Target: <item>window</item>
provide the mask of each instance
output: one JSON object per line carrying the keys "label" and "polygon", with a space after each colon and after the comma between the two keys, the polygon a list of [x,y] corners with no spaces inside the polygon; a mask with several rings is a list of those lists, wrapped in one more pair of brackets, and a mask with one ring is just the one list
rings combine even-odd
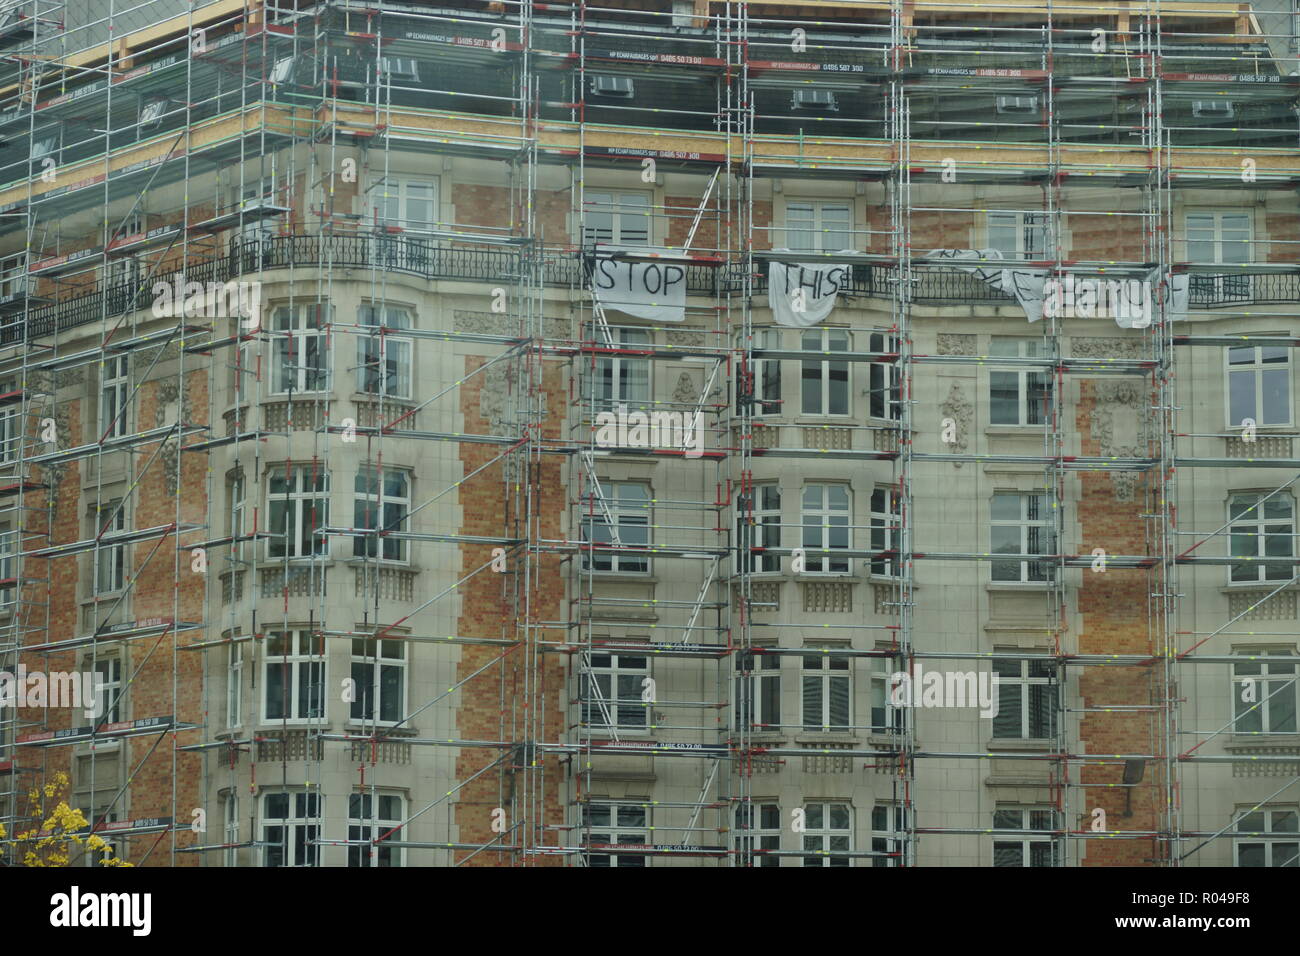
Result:
{"label": "window", "polygon": [[619,853],[599,853],[599,849],[622,845],[646,845],[649,823],[647,809],[644,805],[594,801],[584,806],[584,828],[587,832],[585,841],[587,849],[585,860],[587,866],[606,867],[645,867],[647,858],[643,855]]}
{"label": "window", "polygon": [[1026,260],[1045,260],[1054,254],[1048,214],[1004,211],[989,211],[987,215],[987,225],[988,247],[1001,253],[1004,258]]}
{"label": "window", "polygon": [[757,867],[780,867],[779,856],[754,851],[779,851],[782,823],[779,806],[774,803],[762,803],[740,802],[735,808],[734,848],[740,863]]}
{"label": "window", "polygon": [[619,75],[595,74],[590,77],[588,90],[590,95],[595,97],[619,99],[631,99],[634,95],[634,83],[633,78]]}
{"label": "window", "polygon": [[98,541],[95,552],[95,570],[94,593],[98,595],[119,592],[125,588],[127,545],[112,543],[114,538],[127,530],[126,509],[123,499],[114,499],[105,503],[97,512],[92,530]]}
{"label": "window", "polygon": [[802,858],[802,866],[830,867],[852,867],[852,858],[845,854],[852,850],[851,807],[843,803],[810,803],[805,806],[805,830],[803,834],[803,852],[810,854]]}
{"label": "window", "polygon": [[268,495],[269,528],[268,557],[302,557],[328,554],[328,538],[317,532],[328,524],[329,498],[329,476],[314,465],[276,466],[269,470]]}
{"label": "window", "polygon": [[607,244],[621,246],[647,246],[651,240],[651,197],[649,193],[629,192],[586,191],[584,195],[583,239],[584,245]]}
{"label": "window", "polygon": [[[898,550],[901,542],[901,513],[900,496],[897,489],[890,487],[878,487],[872,490],[871,503],[871,551],[876,552]],[[871,559],[871,573],[880,576],[896,577],[899,573],[899,560],[897,556],[878,556]]]}
{"label": "window", "polygon": [[227,519],[227,534],[233,538],[231,556],[238,561],[242,557],[243,541],[237,540],[245,534],[245,479],[243,471],[237,471],[228,475],[226,483],[229,508]]}
{"label": "window", "polygon": [[357,391],[364,393],[399,398],[410,398],[412,394],[412,339],[405,337],[390,335],[389,330],[406,330],[411,328],[411,315],[406,309],[363,305],[359,314],[358,325],[384,330],[370,335],[360,334],[357,341],[358,350]]}
{"label": "window", "polygon": [[781,729],[781,658],[774,654],[756,653],[749,655],[737,651],[735,663],[735,707],[736,729],[761,732]]}
{"label": "window", "polygon": [[649,672],[646,656],[592,652],[584,662],[580,674],[579,698],[581,703],[583,724],[590,729],[644,729],[648,726],[649,705],[641,700]]}
{"label": "window", "polygon": [[26,256],[22,253],[8,256],[0,257],[0,301],[23,296],[26,286]]}
{"label": "window", "polygon": [[837,95],[835,91],[812,88],[803,88],[792,91],[791,104],[791,109],[795,111],[830,112],[838,112],[838,106]]}
{"label": "window", "polygon": [[[750,400],[752,415],[757,416],[781,414],[782,408],[781,362],[777,359],[755,356],[743,373],[749,386],[749,395],[745,394],[744,385],[739,385],[737,392],[737,411],[743,411],[746,397]],[[782,348],[780,330],[767,329],[754,331],[752,337],[754,350],[770,349],[775,350]]]}
{"label": "window", "polygon": [[[18,601],[19,593],[18,568],[18,532],[9,528],[0,528],[0,609],[7,610]],[[0,714],[1,721],[4,714]]]}
{"label": "window", "polygon": [[105,804],[100,804],[92,809],[87,816],[87,821],[94,831],[108,844],[99,851],[87,850],[85,858],[87,866],[96,868],[105,867],[104,860],[111,858],[127,860],[123,839],[112,840],[105,829],[118,822],[118,812]]}
{"label": "window", "polygon": [[[871,732],[878,734],[902,733],[904,729],[905,708],[893,708],[891,701],[891,681],[894,671],[887,669],[872,673],[871,699]],[[882,667],[889,663],[888,659],[879,659]]]}
{"label": "window", "polygon": [[122,678],[122,662],[120,658],[114,657],[95,661],[91,668],[95,676],[97,687],[96,726],[118,723],[124,719],[124,690]]}
{"label": "window", "polygon": [[835,252],[854,249],[851,205],[845,202],[788,201],[786,205],[786,246],[794,252]]}
{"label": "window", "polygon": [[1243,493],[1232,495],[1229,500],[1229,528],[1232,557],[1251,559],[1230,565],[1230,582],[1235,583],[1253,583],[1265,581],[1289,580],[1296,569],[1291,563],[1261,563],[1260,558],[1291,558],[1293,554],[1294,504],[1292,497],[1283,493]]}
{"label": "window", "polygon": [[1293,808],[1276,809],[1262,808],[1239,811],[1236,828],[1236,833],[1252,836],[1238,836],[1235,842],[1235,865],[1241,867],[1300,867],[1300,833],[1297,810]]}
{"label": "window", "polygon": [[802,546],[806,552],[806,570],[811,573],[848,573],[850,559],[822,553],[837,550],[847,551],[851,546],[850,511],[850,492],[848,486],[837,484],[811,484],[805,486],[802,493]]}
{"label": "window", "polygon": [[[901,418],[902,405],[901,374],[896,360],[872,360],[869,366],[869,415],[874,418],[897,420]],[[872,333],[869,337],[869,351],[878,354],[882,353],[897,354],[899,350],[899,341],[897,337],[880,333]]]}
{"label": "window", "polygon": [[[1195,265],[1211,265],[1215,264],[1244,265],[1253,261],[1251,213],[1239,211],[1188,211],[1186,218],[1187,254],[1188,262]],[[1193,273],[1190,278],[1189,294],[1192,302],[1218,302],[1249,299],[1251,294],[1249,275],[1210,275]]]}
{"label": "window", "polygon": [[1038,114],[1037,96],[1027,95],[1004,95],[996,97],[996,111],[1000,114],[1023,115]]}
{"label": "window", "polygon": [[373,189],[376,225],[414,232],[435,232],[441,227],[439,215],[439,181],[435,178],[414,178],[391,176],[378,179]]}
{"label": "window", "polygon": [[[650,359],[633,355],[619,355],[601,356],[595,360],[588,389],[583,399],[594,399],[597,410],[616,410],[618,406],[625,405],[634,409],[647,407],[650,401]],[[612,329],[616,347],[627,350],[648,349],[652,339],[647,331],[636,329]]]}
{"label": "window", "polygon": [[265,867],[303,867],[319,865],[319,847],[314,841],[320,838],[320,827],[315,821],[321,817],[321,798],[317,793],[295,792],[266,793],[263,797],[262,858]]}
{"label": "window", "polygon": [[[22,434],[20,426],[22,402],[19,386],[16,380],[0,381],[0,417],[0,464],[14,461],[19,457]],[[6,399],[2,396],[13,396]]]}
{"label": "window", "polygon": [[108,357],[101,365],[101,382],[99,412],[99,430],[103,439],[122,437],[127,434],[128,426],[129,383],[128,378],[129,360],[127,355]]}
{"label": "window", "polygon": [[879,804],[872,808],[872,852],[892,856],[876,856],[872,858],[872,867],[899,867],[907,865],[905,836],[907,831],[906,808],[900,805],[888,804]]}
{"label": "window", "polygon": [[737,545],[737,571],[762,572],[781,571],[780,555],[766,553],[754,554],[752,548],[781,548],[781,496],[779,486],[773,483],[752,485],[748,492],[738,493],[736,501]]}
{"label": "window", "polygon": [[[849,415],[850,363],[821,360],[803,360],[801,372],[801,406],[803,415]],[[802,351],[823,353],[849,350],[849,334],[843,330],[822,328],[803,332],[801,338]]]}
{"label": "window", "polygon": [[1001,739],[1045,739],[1054,737],[1056,732],[1057,687],[1053,662],[1046,660],[1016,660],[1000,659],[993,662],[994,673],[998,675],[999,710],[993,720],[993,737]]}
{"label": "window", "polygon": [[310,303],[305,305],[277,307],[274,311],[271,393],[281,393],[326,391],[329,387],[328,350],[326,328],[329,322],[328,307],[323,303]]}
{"label": "window", "polygon": [[[990,371],[990,425],[1035,425],[1044,423],[1049,417],[1052,386],[1052,374],[1044,369],[1019,368]],[[1040,340],[994,337],[990,345],[990,355],[1017,358],[1036,358],[1045,354]]]}
{"label": "window", "polygon": [[401,640],[369,639],[352,639],[351,677],[355,686],[355,699],[351,702],[350,719],[396,724],[405,718],[406,646]]}
{"label": "window", "polygon": [[1287,662],[1268,662],[1269,656],[1295,656],[1295,648],[1281,649],[1237,650],[1244,659],[1232,664],[1232,689],[1234,704],[1233,732],[1242,734],[1297,733],[1297,712],[1298,688],[1296,664]]}
{"label": "window", "polygon": [[397,57],[382,57],[382,72],[392,84],[414,84],[420,81],[418,65],[417,61],[411,58]]}
{"label": "window", "polygon": [[851,718],[851,680],[850,661],[847,657],[822,654],[805,654],[802,659],[802,722],[805,730],[826,731],[850,730]]}
{"label": "window", "polygon": [[224,800],[224,817],[223,842],[226,846],[224,853],[224,865],[228,867],[238,867],[238,845],[240,841],[240,829],[238,813],[238,797],[232,792]]}
{"label": "window", "polygon": [[355,536],[353,540],[353,555],[360,557],[380,557],[385,560],[407,561],[407,541],[390,535],[404,532],[410,508],[410,485],[408,472],[390,468],[380,469],[364,465],[359,468],[354,485],[354,526],[358,529],[372,529],[379,533]]}
{"label": "window", "polygon": [[263,668],[263,712],[265,720],[304,721],[325,716],[325,677],[324,636],[304,630],[268,633]]}
{"label": "window", "polygon": [[[1053,552],[1055,538],[1052,525],[1048,517],[1048,500],[1045,494],[996,493],[991,500],[991,551],[995,554],[1020,554],[1047,555]],[[1046,582],[1052,580],[1052,565],[1046,561],[996,561],[992,561],[992,580],[1007,582]]]}
{"label": "window", "polygon": [[1292,418],[1290,387],[1292,372],[1289,359],[1289,348],[1245,346],[1229,348],[1227,354],[1228,428],[1242,428],[1247,417],[1260,426],[1291,424]]}
{"label": "window", "polygon": [[[589,513],[583,518],[582,531],[584,542],[591,542],[592,550],[584,552],[583,570],[624,573],[649,573],[649,521],[651,509],[650,490],[648,486],[632,482],[605,482],[592,492],[593,500],[587,505]],[[605,507],[597,500],[603,495]],[[614,542],[614,529],[619,540]],[[627,549],[641,549],[633,553]],[[615,526],[611,530],[610,518]]]}
{"label": "window", "polygon": [[1052,841],[1055,813],[1051,808],[999,808],[994,810],[994,830],[1017,831],[1038,831],[998,834],[994,838],[993,850],[995,867],[1050,867],[1059,865],[1057,849]]}
{"label": "window", "polygon": [[232,728],[240,726],[242,722],[244,647],[242,643],[232,640],[228,648],[228,664],[226,706],[226,717],[227,727]]}
{"label": "window", "polygon": [[[392,840],[401,840],[402,834],[392,832],[404,821],[403,802],[401,795],[367,792],[350,794],[348,820],[348,842],[352,844],[362,841],[373,841],[385,836]],[[402,848],[393,846],[388,841],[371,845],[348,845],[348,867],[399,867],[403,865]]]}

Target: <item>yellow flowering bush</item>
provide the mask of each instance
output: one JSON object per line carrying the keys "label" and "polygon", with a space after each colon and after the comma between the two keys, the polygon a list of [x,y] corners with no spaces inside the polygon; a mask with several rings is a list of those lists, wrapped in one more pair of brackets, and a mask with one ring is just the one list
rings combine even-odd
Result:
{"label": "yellow flowering bush", "polygon": [[[14,838],[22,861],[21,865],[29,867],[67,867],[74,847],[82,847],[86,852],[101,854],[104,866],[129,867],[133,864],[113,856],[112,846],[96,834],[88,833],[89,823],[81,810],[71,807],[66,798],[69,782],[66,774],[57,772],[50,783],[28,792],[28,815],[32,821],[31,827],[16,833]],[[0,840],[6,836],[5,827],[0,823]]]}

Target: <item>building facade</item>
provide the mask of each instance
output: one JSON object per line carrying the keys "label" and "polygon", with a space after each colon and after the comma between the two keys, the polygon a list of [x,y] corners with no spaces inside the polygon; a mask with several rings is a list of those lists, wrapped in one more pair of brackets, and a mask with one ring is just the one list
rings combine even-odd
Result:
{"label": "building facade", "polygon": [[96,714],[46,701],[0,708],[0,818],[19,823],[29,787],[67,773],[70,800],[134,864],[185,866],[593,865],[598,866],[1298,866],[1295,367],[1300,148],[1288,18],[1228,3],[975,6],[930,2],[518,4],[213,3],[126,33],[72,22],[33,0],[0,28],[0,404],[3,444],[0,670],[95,675]]}

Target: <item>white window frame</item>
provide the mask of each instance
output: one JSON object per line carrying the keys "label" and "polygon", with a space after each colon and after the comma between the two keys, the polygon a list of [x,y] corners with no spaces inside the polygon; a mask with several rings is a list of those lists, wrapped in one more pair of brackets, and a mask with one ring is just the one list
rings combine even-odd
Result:
{"label": "white window frame", "polygon": [[[868,366],[868,417],[883,421],[896,421],[901,419],[902,406],[901,373],[897,360],[881,360],[872,360]],[[868,351],[874,353],[897,353],[901,350],[897,335],[881,332],[871,332],[868,338]]]}
{"label": "white window frame", "polygon": [[[1235,829],[1269,835],[1261,836],[1239,836],[1234,838],[1233,867],[1247,867],[1242,861],[1243,851],[1252,845],[1261,845],[1264,851],[1264,867],[1300,867],[1300,824],[1296,821],[1300,812],[1295,805],[1237,808]],[[1259,814],[1262,827],[1257,826],[1247,818]]]}
{"label": "white window frame", "polygon": [[[902,533],[902,514],[901,495],[896,487],[878,484],[872,490],[870,500],[870,551],[900,550]],[[900,557],[870,559],[869,564],[871,574],[876,577],[893,579],[899,577],[901,562]]]}
{"label": "white window frame", "polygon": [[124,691],[123,674],[123,660],[119,654],[98,657],[92,662],[88,659],[86,663],[86,669],[96,674],[97,696],[96,708],[98,715],[92,720],[95,726],[118,723],[126,719],[128,694]]}
{"label": "white window frame", "polygon": [[[1251,209],[1189,208],[1184,213],[1184,231],[1187,262],[1198,263],[1198,258],[1193,252],[1193,243],[1205,242],[1211,245],[1209,264],[1243,264],[1235,262],[1228,256],[1227,249],[1244,241],[1239,238],[1228,238],[1229,232],[1225,222],[1230,219],[1245,219],[1244,237],[1246,258],[1250,262],[1254,256],[1254,217]],[[1192,273],[1189,282],[1189,292],[1193,301],[1207,291],[1213,303],[1251,300],[1253,280],[1250,275],[1234,274],[1218,275]],[[1208,226],[1194,224],[1197,219],[1210,221]],[[1194,239],[1194,232],[1209,232],[1206,236]]]}
{"label": "white window frame", "polygon": [[[1296,647],[1234,648],[1234,655],[1242,657],[1231,665],[1232,733],[1260,737],[1272,734],[1296,735],[1299,724],[1297,714],[1300,709],[1300,667],[1294,663],[1268,661],[1271,656],[1297,656]],[[1252,716],[1259,722],[1259,730],[1243,729],[1241,723]],[[1243,701],[1247,683],[1253,683],[1253,701]],[[1289,708],[1290,716],[1289,728],[1279,717],[1285,718]],[[1274,729],[1276,723],[1284,723],[1282,727]]]}
{"label": "white window frame", "polygon": [[[591,799],[583,805],[581,839],[586,848],[600,844],[618,845],[650,845],[650,835],[653,831],[650,808],[641,803],[613,800]],[[649,856],[618,853],[600,853],[584,849],[583,858],[586,867],[647,867]],[[606,817],[603,822],[596,817]]]}
{"label": "white window frame", "polygon": [[[353,638],[351,644],[350,675],[355,685],[355,697],[349,706],[349,721],[368,725],[395,726],[406,719],[409,672],[407,642],[388,638]],[[396,676],[396,702],[391,700],[393,693],[392,684],[386,684],[385,680]],[[367,704],[371,705],[372,715],[365,715]],[[394,717],[381,717],[387,709]],[[365,672],[370,671],[368,680]]]}
{"label": "white window frame", "polygon": [[[652,678],[649,655],[626,651],[592,651],[581,660],[578,677],[580,718],[588,734],[599,735],[613,731],[620,733],[649,731],[653,704],[641,700],[645,687],[644,679]],[[594,684],[600,697],[590,692]]]}
{"label": "white window frame", "polygon": [[[1046,740],[1054,738],[1060,716],[1057,712],[1061,688],[1055,679],[1053,662],[1041,660],[998,658],[993,661],[993,671],[998,674],[998,713],[994,720],[995,729],[999,718],[1005,720],[1016,711],[1019,717],[1019,731],[1013,735],[992,731],[995,739]],[[1043,716],[1036,725],[1034,718],[1034,705],[1036,698],[1043,707]],[[1019,698],[1018,705],[1007,699],[1014,688]],[[1046,733],[1034,733],[1041,730]]]}
{"label": "white window frame", "polygon": [[7,256],[0,257],[0,301],[15,297],[21,296],[26,288],[26,253],[18,253]]}
{"label": "white window frame", "polygon": [[[857,249],[854,234],[854,203],[853,199],[823,200],[792,198],[785,202],[785,247],[794,252],[805,253],[830,253]],[[827,217],[843,213],[843,220]]]}
{"label": "white window frame", "polygon": [[122,437],[128,433],[130,426],[130,404],[131,392],[129,355],[112,355],[101,362],[98,414],[99,434],[106,439]]}
{"label": "white window frame", "polygon": [[[21,583],[18,578],[19,560],[18,531],[10,526],[0,527],[0,585],[0,610],[8,611],[18,603]],[[4,719],[4,714],[0,711],[0,724]]]}
{"label": "white window frame", "polygon": [[[1038,561],[1026,560],[991,560],[990,565],[991,582],[999,584],[1024,584],[1037,585],[1049,583],[1053,580],[1053,567],[1049,557],[1054,553],[1055,525],[1049,506],[1049,495],[1042,492],[994,492],[990,504],[990,553],[1038,554],[1048,556],[1049,560]],[[1019,528],[1019,540],[1016,552],[998,552],[993,531],[1000,528]],[[1018,498],[1020,515],[1016,519],[997,517],[994,510],[994,500]],[[1018,569],[1015,577],[1007,577],[1005,570],[999,570],[999,565],[1017,564]],[[1039,542],[1036,547],[1033,541],[1035,529],[1038,533]],[[1036,500],[1039,516],[1033,517]],[[1042,565],[1041,572],[1033,566]]]}
{"label": "white window frame", "polygon": [[[1227,505],[1227,525],[1229,558],[1236,557],[1236,546],[1239,540],[1253,540],[1255,554],[1241,554],[1251,560],[1228,566],[1228,586],[1256,585],[1289,580],[1298,569],[1296,565],[1285,563],[1271,570],[1267,557],[1291,559],[1294,555],[1296,524],[1294,499],[1286,492],[1271,493],[1267,492],[1241,491],[1229,493]],[[1283,555],[1268,555],[1270,543],[1281,546],[1287,553]],[[1283,507],[1290,513],[1285,516],[1269,516],[1269,512]],[[1247,509],[1234,518],[1233,512],[1239,505]]]}
{"label": "white window frame", "polygon": [[232,640],[228,648],[227,663],[226,728],[236,728],[242,726],[243,716],[243,694],[244,644],[237,640]]}
{"label": "white window frame", "polygon": [[[799,545],[805,549],[806,574],[846,575],[851,573],[852,563],[850,558],[834,556],[833,551],[853,549],[853,491],[847,483],[831,482],[808,482],[800,489],[800,521],[802,532]],[[842,491],[847,501],[844,508],[833,507],[831,489]],[[835,530],[844,528],[844,544],[834,544]],[[820,500],[810,506],[807,497],[814,489]]]}
{"label": "white window frame", "polygon": [[[999,806],[994,809],[993,828],[994,833],[992,866],[1006,866],[1035,867],[1033,847],[1047,844],[1050,861],[1046,866],[1057,866],[1061,863],[1057,858],[1058,852],[1051,833],[1008,833],[1000,839],[996,836],[997,830],[1016,831],[1055,831],[1057,827],[1055,811],[1051,807],[1039,806]],[[1005,853],[1018,852],[1020,863],[997,863],[999,848]],[[1010,826],[1012,813],[1019,816],[1015,826]]]}
{"label": "white window frame", "polygon": [[[386,176],[379,175],[372,182],[372,216],[377,227],[399,229],[404,233],[429,234],[441,231],[444,225],[441,220],[441,185],[439,176],[415,176],[392,172]],[[426,205],[431,218],[421,215]]]}
{"label": "white window frame", "polygon": [[[1051,417],[1054,379],[1050,370],[1018,366],[998,367],[997,357],[1020,358],[1042,358],[1042,341],[1035,339],[994,336],[990,343],[989,380],[989,425],[994,426],[1040,426],[1049,421]],[[1015,421],[993,421],[995,376],[1013,377],[1017,409]],[[1046,407],[1041,406],[1034,396],[1035,385],[1047,396]]]}
{"label": "white window frame", "polygon": [[[653,370],[651,358],[617,354],[599,356],[591,369],[587,397],[593,400],[596,411],[618,410],[625,405],[629,411],[646,410],[650,407],[653,391]],[[649,330],[634,328],[612,329],[616,348],[631,349],[642,347],[648,351],[652,346],[652,336]]]}
{"label": "white window frame", "polygon": [[[322,302],[276,305],[272,311],[272,337],[270,394],[274,395],[328,392],[331,387],[331,364],[327,330],[332,318],[332,307]],[[317,359],[316,364],[308,364],[305,358],[313,348]]]}
{"label": "white window frame", "polygon": [[[354,480],[353,507],[353,528],[402,533],[407,530],[412,500],[412,472],[406,469],[386,467],[382,468],[364,464],[359,467]],[[377,534],[353,536],[352,557],[371,558],[394,564],[408,564],[410,560],[410,542],[405,539]],[[400,486],[390,490],[390,480],[400,481]],[[398,511],[399,518],[390,517],[390,510]]]}
{"label": "white window frame", "polygon": [[[271,466],[266,474],[268,530],[272,536],[267,539],[267,559],[325,557],[329,555],[329,535],[312,536],[320,543],[311,550],[303,550],[304,533],[317,531],[328,526],[330,497],[330,475],[320,464],[292,464]],[[284,505],[284,522],[277,522],[275,513],[277,505]],[[273,485],[278,481],[283,483],[290,489],[283,493],[276,493]]]}
{"label": "white window frame", "polygon": [[[383,307],[373,304],[363,304],[359,312],[358,325],[368,328],[381,328],[385,331],[370,335],[359,333],[357,341],[357,391],[363,394],[410,400],[413,394],[414,341],[411,337],[389,334],[389,330],[410,330],[413,325],[411,311],[404,307]],[[382,308],[384,312],[381,322],[377,314]]]}
{"label": "white window frame", "polygon": [[907,826],[907,808],[901,804],[887,803],[878,803],[871,810],[871,848],[873,853],[898,853],[896,857],[871,857],[871,865],[876,868],[901,867],[910,865],[906,838]]}
{"label": "white window frame", "polygon": [[[853,663],[847,656],[819,653],[819,648],[807,648],[800,660],[800,702],[801,724],[804,731],[827,733],[847,732],[853,729]],[[838,721],[833,710],[833,701],[837,696],[844,704],[843,722]],[[817,700],[810,696],[810,690],[815,687]]]}
{"label": "white window frame", "polygon": [[223,841],[225,845],[224,856],[224,865],[228,867],[238,867],[238,845],[240,841],[240,824],[238,807],[239,803],[237,794],[232,792],[226,795],[223,804]]}
{"label": "white window frame", "polygon": [[[582,229],[583,245],[589,247],[598,245],[643,247],[654,245],[654,193],[647,191],[597,188],[583,191]],[[602,238],[603,231],[590,225],[589,218],[606,215],[610,217],[609,237]]]}
{"label": "white window frame", "polygon": [[[751,415],[756,418],[777,416],[783,413],[782,388],[782,362],[778,359],[753,357],[749,369],[752,378]],[[753,350],[765,349],[779,350],[781,346],[781,329],[762,329],[753,331]],[[741,406],[738,401],[737,406],[739,412]],[[739,396],[739,377],[737,383]]]}
{"label": "white window frame", "polygon": [[[399,868],[405,865],[404,847],[390,845],[389,841],[374,845],[352,845],[357,841],[372,841],[391,832],[405,820],[405,799],[402,794],[392,791],[367,791],[350,793],[347,824],[347,866],[361,868]],[[390,840],[401,840],[402,834],[393,834]]]}
{"label": "white window frame", "polygon": [[[782,557],[768,553],[756,554],[748,549],[759,547],[779,549],[782,545],[781,506],[781,488],[778,482],[766,481],[751,484],[748,495],[743,491],[737,491],[735,509],[736,535],[736,575],[745,572],[756,574],[781,572]],[[746,499],[752,496],[753,508],[747,510]]]}
{"label": "white window frame", "polygon": [[[990,210],[986,212],[985,225],[986,247],[1000,252],[1005,259],[1025,261],[1044,261],[1054,257],[1054,247],[1051,217],[1046,212],[1032,212],[1005,210]],[[1015,241],[1013,250],[1010,243],[997,241],[1005,237],[996,235],[1008,229],[1012,230]]]}
{"label": "white window frame", "polygon": [[734,668],[734,699],[733,714],[736,732],[771,733],[782,731],[782,659],[780,655],[761,653],[746,655],[736,652]]}
{"label": "white window frame", "polygon": [[[741,801],[736,804],[734,812],[734,826],[732,848],[740,859],[751,850],[762,850],[777,851],[781,849],[782,821],[779,803],[773,799],[754,798],[750,801]],[[768,853],[757,853],[752,856],[752,867],[780,867],[781,857]]]}
{"label": "white window frame", "polygon": [[[260,695],[262,719],[265,723],[286,724],[305,724],[328,720],[328,703],[326,691],[328,684],[328,663],[323,636],[304,628],[268,631],[261,669],[262,689]],[[276,670],[292,675],[287,699],[276,703],[275,710],[282,705],[287,709],[283,717],[273,714],[271,674]],[[274,641],[290,639],[287,653],[275,650]],[[311,699],[313,690],[318,690],[314,707]],[[318,649],[312,650],[313,637]]]}
{"label": "white window frame", "polygon": [[[320,822],[323,818],[323,797],[319,792],[298,790],[274,790],[259,794],[261,844],[260,860],[262,867],[272,867],[271,856],[282,850],[286,858],[278,865],[291,867],[320,866],[321,845],[310,842],[322,838]],[[270,817],[269,805],[272,798],[282,796],[288,797],[285,817]],[[276,829],[285,829],[284,840],[275,839],[271,832]]]}
{"label": "white window frame", "polygon": [[[582,570],[603,574],[649,575],[652,567],[649,552],[653,542],[652,532],[653,518],[653,491],[648,484],[638,481],[618,481],[602,480],[599,486],[617,530],[621,547],[642,546],[645,550],[641,553],[624,553],[619,550],[600,551],[583,550]],[[602,510],[594,500],[583,505],[587,512],[581,516],[581,532],[583,541],[612,544],[612,534],[603,542],[596,536],[597,529],[609,527]],[[642,536],[644,541],[628,540],[633,529],[644,529]],[[624,499],[623,491],[635,487],[644,493]],[[593,489],[589,494],[594,495],[598,492]],[[608,562],[607,568],[599,565]]]}
{"label": "white window frame", "polygon": [[[818,801],[804,803],[805,829],[801,837],[801,850],[811,855],[799,858],[803,867],[854,867],[855,859],[850,856],[832,856],[831,853],[852,852],[854,832],[854,808],[849,801]],[[843,826],[838,826],[839,818],[843,818]]]}
{"label": "white window frame", "polygon": [[[853,414],[853,362],[837,362],[819,358],[802,360],[800,366],[800,414],[807,417],[848,418]],[[819,327],[805,330],[800,335],[800,350],[823,354],[836,351],[851,351],[852,334],[844,329]],[[842,399],[843,411],[831,411],[836,390],[831,377],[842,372],[844,382]],[[817,400],[814,407],[810,407],[807,385],[815,379],[817,383]]]}
{"label": "white window frame", "polygon": [[121,593],[126,587],[129,577],[127,563],[129,547],[125,544],[112,544],[113,539],[127,531],[127,505],[123,499],[112,499],[99,508],[92,518],[92,536],[99,538],[93,553],[94,566],[93,591],[96,596]]}
{"label": "white window frame", "polygon": [[[1281,427],[1290,426],[1294,424],[1293,381],[1293,370],[1290,356],[1291,348],[1284,346],[1257,346],[1245,345],[1229,347],[1224,350],[1224,379],[1225,413],[1227,427],[1230,431],[1244,429],[1243,419],[1252,418],[1258,427]],[[1263,421],[1261,416],[1265,397],[1265,377],[1268,372],[1282,373],[1280,377],[1285,384],[1285,421]],[[1252,393],[1253,415],[1235,416],[1232,409],[1233,398],[1232,378],[1247,375],[1252,379]],[[1249,362],[1233,362],[1234,353],[1240,355],[1247,352],[1252,354]],[[1280,354],[1279,360],[1265,360],[1265,352],[1274,353],[1274,359]]]}

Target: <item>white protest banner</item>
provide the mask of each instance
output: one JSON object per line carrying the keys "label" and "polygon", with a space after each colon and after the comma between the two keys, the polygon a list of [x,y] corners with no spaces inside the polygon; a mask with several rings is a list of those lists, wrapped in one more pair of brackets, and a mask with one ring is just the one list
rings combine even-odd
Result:
{"label": "white protest banner", "polygon": [[[777,325],[804,328],[818,324],[827,318],[834,307],[838,293],[849,288],[852,266],[844,264],[787,263],[772,261],[770,265],[768,292],[769,305]],[[844,250],[845,254],[853,254],[853,250]]]}
{"label": "white protest banner", "polygon": [[[595,296],[604,308],[617,310],[632,316],[654,321],[681,322],[685,319],[686,283],[686,267],[684,263],[669,261],[640,261],[607,254],[613,251],[602,248],[594,259],[592,281]],[[638,253],[643,254],[651,250],[639,249]]]}
{"label": "white protest banner", "polygon": [[994,260],[994,264],[974,266],[961,265],[961,269],[976,276],[994,289],[1002,291],[1014,297],[1030,322],[1037,322],[1043,317],[1043,287],[1044,275],[1041,271],[1028,269],[1009,269],[996,264],[996,260],[1003,260],[1001,252],[995,249],[974,250],[966,249],[941,249],[930,251],[929,257],[960,260]]}

